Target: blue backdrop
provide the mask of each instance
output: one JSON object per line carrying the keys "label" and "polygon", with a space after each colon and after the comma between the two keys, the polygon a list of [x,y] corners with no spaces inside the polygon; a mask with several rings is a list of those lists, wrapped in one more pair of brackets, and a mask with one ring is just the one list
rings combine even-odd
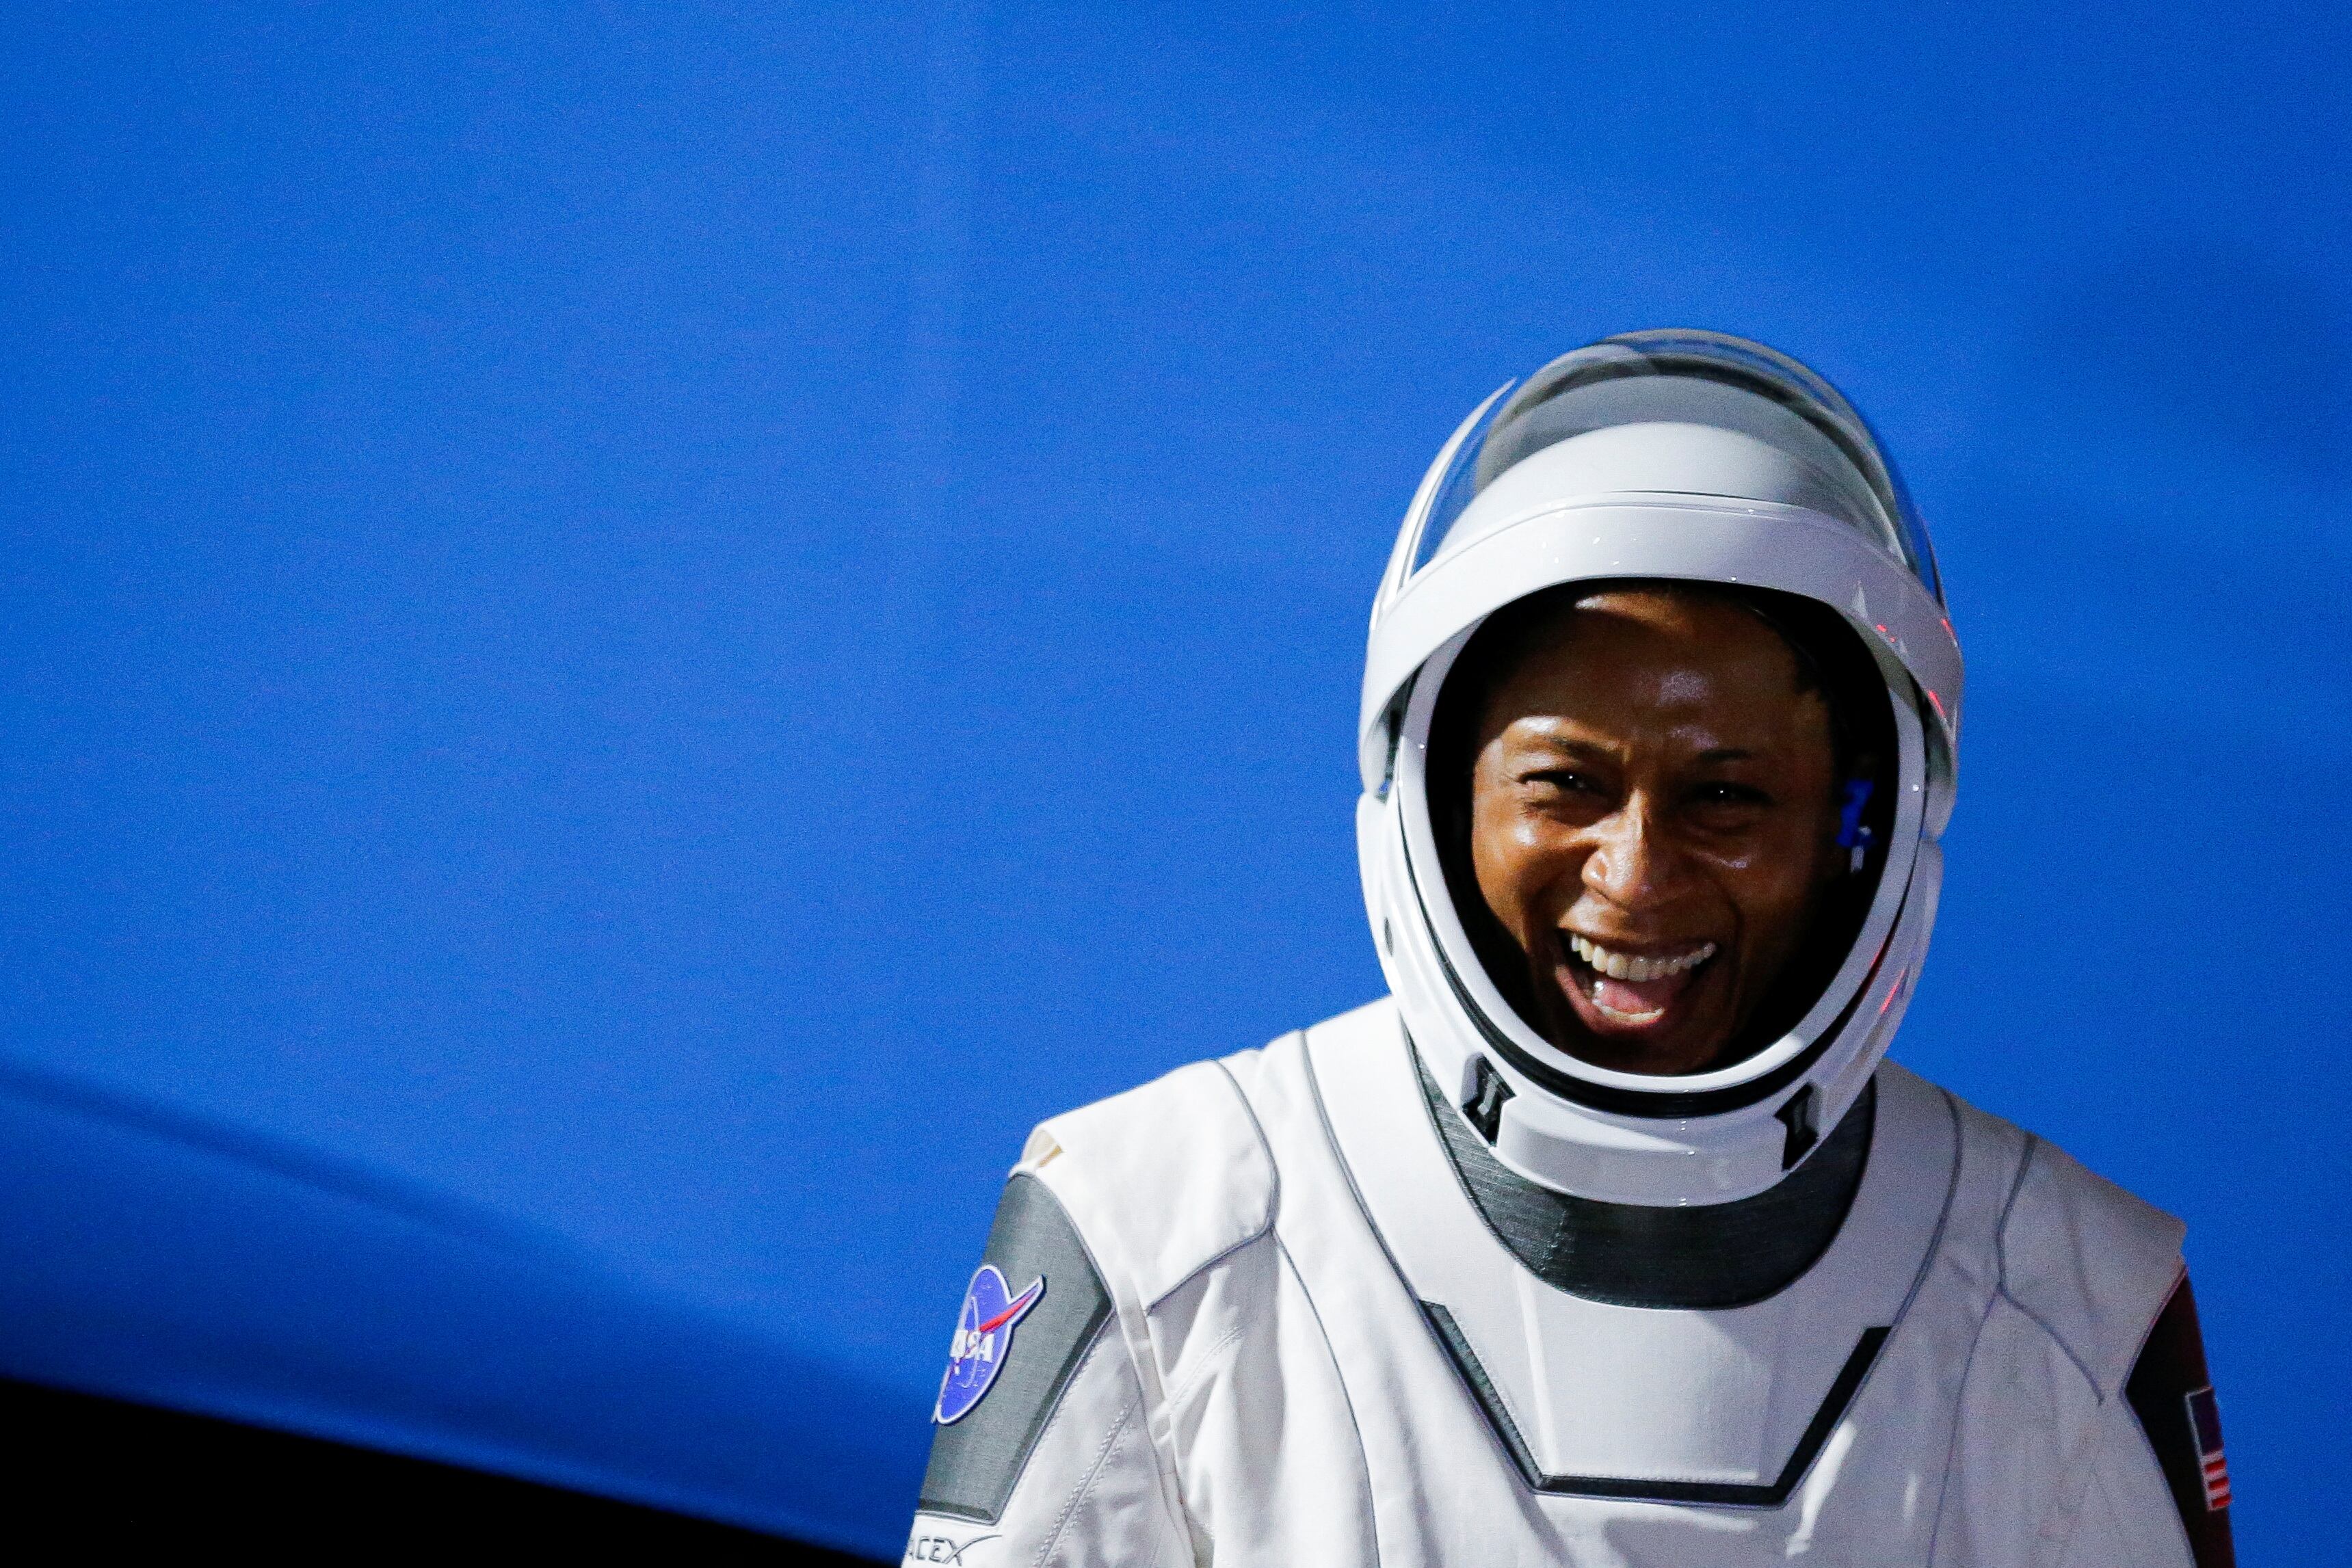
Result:
{"label": "blue backdrop", "polygon": [[[1477,397],[1567,347],[1629,327],[1696,324],[1761,337],[1821,366],[1880,424],[1936,529],[1972,685],[1942,927],[1898,1056],[2186,1218],[2252,1563],[2328,1557],[2348,1365],[2345,918],[2352,455],[2352,11],[2308,7],[1625,4],[1517,10],[755,5],[14,6],[0,26],[5,658],[0,658],[0,1064],[54,1104],[117,1104],[525,1231],[743,1354],[818,1455],[803,1500],[810,1532],[895,1556],[955,1305],[1023,1132],[1039,1117],[1353,1005],[1380,988],[1355,888],[1351,734],[1364,612],[1397,517],[1429,455]],[[86,1382],[139,1391],[135,1350],[83,1345]],[[99,1244],[69,1219],[30,1253]]]}

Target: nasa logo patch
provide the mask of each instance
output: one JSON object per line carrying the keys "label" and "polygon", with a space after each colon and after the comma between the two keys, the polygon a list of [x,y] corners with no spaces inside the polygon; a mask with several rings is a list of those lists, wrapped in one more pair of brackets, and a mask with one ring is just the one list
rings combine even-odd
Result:
{"label": "nasa logo patch", "polygon": [[1011,1296],[1004,1277],[994,1265],[983,1263],[975,1272],[964,1298],[934,1415],[936,1424],[952,1425],[974,1408],[990,1389],[1011,1350],[1015,1327],[1045,1294],[1046,1281],[1042,1274],[1016,1297]]}

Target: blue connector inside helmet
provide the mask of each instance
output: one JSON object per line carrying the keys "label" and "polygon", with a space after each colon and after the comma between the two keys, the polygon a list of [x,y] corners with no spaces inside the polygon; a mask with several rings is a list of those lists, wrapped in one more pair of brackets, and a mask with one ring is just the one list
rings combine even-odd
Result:
{"label": "blue connector inside helmet", "polygon": [[1841,811],[1841,824],[1836,841],[1840,847],[1858,850],[1865,846],[1871,836],[1870,831],[1861,821],[1874,790],[1873,781],[1855,779],[1845,783]]}

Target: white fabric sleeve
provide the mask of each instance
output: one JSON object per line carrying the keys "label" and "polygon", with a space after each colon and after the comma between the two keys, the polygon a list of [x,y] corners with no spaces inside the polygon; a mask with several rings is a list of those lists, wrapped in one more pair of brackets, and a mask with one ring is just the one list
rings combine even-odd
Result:
{"label": "white fabric sleeve", "polygon": [[905,1561],[976,1568],[1042,1568],[1047,1564],[1175,1564],[1190,1560],[1189,1533],[1173,1519],[1146,1419],[1147,1394],[1095,1258],[1053,1191],[1024,1166],[1009,1181],[983,1256],[959,1313],[937,1406],[932,1450]]}
{"label": "white fabric sleeve", "polygon": [[1173,1568],[1192,1561],[1189,1539],[1170,1521],[1144,1417],[1142,1388],[1116,1329],[1108,1325],[1097,1336],[1067,1384],[995,1521],[982,1521],[924,1511],[916,1515],[905,1562],[983,1568]]}

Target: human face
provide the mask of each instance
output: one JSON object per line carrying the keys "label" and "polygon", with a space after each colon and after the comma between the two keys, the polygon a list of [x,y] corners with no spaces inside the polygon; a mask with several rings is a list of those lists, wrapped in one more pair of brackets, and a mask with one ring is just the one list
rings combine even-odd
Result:
{"label": "human face", "polygon": [[1584,599],[1555,622],[1549,638],[1491,692],[1479,731],[1472,780],[1472,859],[1480,893],[1526,958],[1538,1028],[1562,1048],[1597,1066],[1649,1074],[1691,1073],[1714,1064],[1800,948],[1820,894],[1837,873],[1834,761],[1828,709],[1819,692],[1800,691],[1796,658],[1777,632],[1735,605],[1696,595],[1629,591]]}

